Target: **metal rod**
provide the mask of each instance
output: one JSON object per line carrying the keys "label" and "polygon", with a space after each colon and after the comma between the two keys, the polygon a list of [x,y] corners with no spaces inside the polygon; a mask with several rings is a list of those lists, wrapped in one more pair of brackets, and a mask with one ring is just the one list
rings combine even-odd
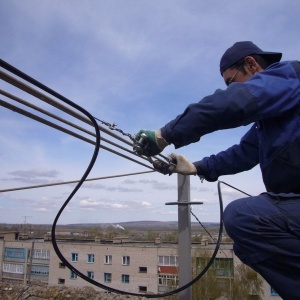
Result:
{"label": "metal rod", "polygon": [[[95,142],[89,139],[69,130],[51,122],[33,114],[13,105],[6,102],[0,99],[0,105],[35,120],[40,122],[46,125],[51,127],[68,134],[84,141],[93,145],[95,144]],[[125,155],[120,153],[101,144],[100,147],[101,148],[110,152],[139,164],[153,170],[155,169],[145,164]],[[131,153],[136,154],[132,151],[127,151]]]}
{"label": "metal rod", "polygon": [[[5,189],[0,190],[0,193],[7,192],[23,190],[30,189],[46,187],[52,186],[63,185],[67,184],[78,183],[79,181],[80,180],[76,180],[74,181],[70,181],[60,182],[45,184],[37,185],[22,187],[15,188]],[[122,177],[137,175],[145,174],[154,172],[156,171],[143,171],[145,172],[127,173],[129,174],[115,175],[102,177],[87,179],[86,178],[85,182],[89,181],[93,181],[107,179]]]}
{"label": "metal rod", "polygon": [[[86,129],[66,120],[51,113],[32,104],[22,99],[4,91],[0,89],[0,94],[1,94],[24,105],[42,113],[55,119],[61,122],[79,130],[90,135],[94,137],[96,136],[96,134]],[[101,140],[121,149],[130,153],[136,155],[136,153],[125,148],[101,136]],[[146,158],[142,157],[140,158],[142,158],[146,160]],[[17,110],[16,108],[15,111]]]}
{"label": "metal rod", "polygon": [[[87,118],[73,110],[60,103],[52,98],[42,93],[21,81],[0,70],[0,78],[33,96],[55,107],[76,118],[90,125],[91,125],[91,121]],[[104,127],[100,125],[98,125],[99,130],[100,130],[129,145],[132,146],[132,143],[125,139],[117,135],[111,131]]]}
{"label": "metal rod", "polygon": [[[27,85],[11,76],[0,70],[0,77],[6,81],[38,98],[43,101],[47,100],[46,102],[59,109],[91,125],[90,120],[84,117],[54,100],[46,96]],[[57,116],[26,101],[20,98],[5,91],[0,90],[0,94],[4,95],[4,96],[20,103],[42,113],[55,119],[68,125],[84,132],[95,137],[95,133],[89,131],[75,124]],[[99,124],[98,126],[100,130],[113,137],[118,139],[119,141],[123,142],[132,147],[132,143],[118,136]],[[137,155],[136,153],[125,148],[101,136],[101,140],[106,142],[112,145],[137,156],[143,159],[148,160],[146,157]],[[161,154],[157,155],[168,161],[168,158]],[[156,159],[162,161],[159,157],[153,157]],[[13,109],[11,110],[17,111],[17,109]],[[28,115],[24,113],[22,114],[28,116]],[[1,105],[7,108],[7,106]],[[173,165],[172,163],[169,164]]]}
{"label": "metal rod", "polygon": [[[191,248],[191,229],[190,206],[188,205],[178,205],[178,233],[179,231],[178,240],[179,274],[179,288],[190,282],[192,278],[192,271]],[[190,177],[178,174],[178,202],[181,203],[190,202]],[[190,286],[179,293],[179,300],[192,300],[192,290]]]}

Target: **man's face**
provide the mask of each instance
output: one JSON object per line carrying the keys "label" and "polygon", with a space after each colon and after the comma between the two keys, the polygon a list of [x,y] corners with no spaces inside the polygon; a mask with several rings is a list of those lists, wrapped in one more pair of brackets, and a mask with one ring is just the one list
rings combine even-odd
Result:
{"label": "man's face", "polygon": [[244,82],[248,80],[248,79],[253,75],[246,70],[246,75],[245,72],[245,68],[243,64],[240,68],[228,69],[224,71],[223,76],[224,81],[227,86],[234,82]]}
{"label": "man's face", "polygon": [[254,75],[259,72],[263,70],[253,57],[249,56],[248,56],[244,59],[244,63],[238,68],[228,68],[228,69],[224,71],[223,76],[224,81],[227,86],[234,82],[244,82],[248,80]]}

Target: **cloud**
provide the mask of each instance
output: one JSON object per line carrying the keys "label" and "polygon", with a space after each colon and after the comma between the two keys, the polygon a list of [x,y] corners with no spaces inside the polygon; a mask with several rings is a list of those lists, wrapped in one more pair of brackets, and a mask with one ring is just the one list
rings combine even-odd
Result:
{"label": "cloud", "polygon": [[149,208],[152,207],[152,204],[148,202],[144,201],[142,201],[141,204],[141,206],[145,208]]}
{"label": "cloud", "polygon": [[134,184],[138,181],[130,179],[129,179],[127,179],[122,182],[125,184]]}
{"label": "cloud", "polygon": [[178,211],[175,209],[171,210],[171,209],[164,210],[166,209],[158,209],[160,210],[155,210],[154,213],[157,214],[162,215],[166,216],[164,215],[169,215],[173,216],[174,215],[178,215]]}
{"label": "cloud", "polygon": [[124,193],[131,192],[141,192],[144,190],[136,188],[132,188],[130,189],[125,187],[119,186],[109,186],[101,184],[96,184],[85,182],[82,187],[87,189],[91,189],[102,190],[113,192],[126,192]]}
{"label": "cloud", "polygon": [[6,173],[11,176],[0,179],[4,182],[16,181],[19,182],[26,184],[27,187],[38,185],[45,185],[55,183],[59,183],[64,182],[61,180],[56,178],[60,174],[60,172],[56,170],[52,170],[45,168],[38,168],[40,169],[20,170],[13,171]]}
{"label": "cloud", "polygon": [[78,206],[84,209],[95,210],[99,210],[103,209],[106,210],[119,211],[123,211],[124,213],[127,211],[135,211],[148,210],[152,208],[152,204],[146,201],[126,200],[128,201],[118,202],[114,200],[107,201],[109,200],[101,200],[85,199],[81,199]]}
{"label": "cloud", "polygon": [[56,178],[59,173],[59,171],[55,170],[51,170],[47,169],[43,168],[45,169],[38,169],[22,170],[18,170],[10,172],[8,173],[11,175],[23,177],[30,178],[43,177]]}
{"label": "cloud", "polygon": [[139,184],[150,185],[153,190],[157,190],[161,191],[166,190],[175,190],[177,189],[177,185],[164,182],[157,180],[150,179],[146,179],[136,180],[127,179],[122,182],[125,184],[135,184],[133,185]]}
{"label": "cloud", "polygon": [[152,189],[161,190],[159,191],[168,190],[177,190],[177,186],[174,184],[172,184],[161,182],[158,181],[158,182],[153,183],[152,187],[154,188]]}
{"label": "cloud", "polygon": [[35,209],[34,210],[34,211],[39,212],[47,212],[51,211],[47,208],[37,208]]}
{"label": "cloud", "polygon": [[10,181],[12,180],[24,183],[31,185],[48,184],[49,182],[50,181],[46,180],[35,178],[19,177],[14,177],[7,179],[3,179],[1,180],[8,181],[8,180]]}
{"label": "cloud", "polygon": [[120,203],[113,203],[111,200],[110,202],[106,201],[97,200],[87,199],[83,199],[85,200],[80,200],[79,205],[79,206],[83,208],[96,209],[119,209],[117,210],[123,209],[127,207],[128,206]]}
{"label": "cloud", "polygon": [[199,186],[201,187],[197,188],[197,191],[200,192],[212,192],[212,189],[208,187],[203,186]]}

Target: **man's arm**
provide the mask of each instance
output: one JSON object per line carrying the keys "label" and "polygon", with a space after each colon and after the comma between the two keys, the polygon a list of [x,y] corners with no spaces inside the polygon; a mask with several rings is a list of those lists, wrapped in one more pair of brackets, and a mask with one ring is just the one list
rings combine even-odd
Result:
{"label": "man's arm", "polygon": [[177,148],[199,141],[200,137],[206,134],[222,129],[234,128],[252,123],[256,121],[269,118],[280,117],[298,107],[299,92],[299,80],[295,71],[291,64],[287,63],[275,64],[270,68],[257,74],[246,82],[242,83],[233,83],[225,90],[219,90],[211,96],[207,96],[197,103],[189,105],[184,112],[161,128],[162,137]]}
{"label": "man's arm", "polygon": [[212,155],[201,160],[193,163],[197,170],[197,174],[202,176],[208,181],[216,181],[220,175],[226,175],[234,174],[251,169],[259,163],[259,143],[255,123],[246,134],[242,138],[239,144],[233,146],[224,151],[221,152],[216,155]]}
{"label": "man's arm", "polygon": [[[300,104],[298,103],[299,85],[299,80],[291,64],[287,63],[275,64],[270,68],[255,75],[245,83],[233,83],[225,90],[219,90],[212,95],[206,97],[197,103],[189,105],[183,113],[168,123],[160,129],[161,136],[167,143],[172,144],[177,148],[196,142],[204,135],[218,130],[225,129],[234,128],[252,123],[259,120],[270,118],[280,117],[296,108]],[[162,152],[162,149],[157,150]]]}

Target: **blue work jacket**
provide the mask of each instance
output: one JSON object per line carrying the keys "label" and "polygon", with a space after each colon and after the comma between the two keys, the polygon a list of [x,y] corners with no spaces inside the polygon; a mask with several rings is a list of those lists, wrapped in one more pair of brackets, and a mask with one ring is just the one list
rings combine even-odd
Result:
{"label": "blue work jacket", "polygon": [[249,131],[244,135],[239,143],[220,153],[206,157],[200,161],[194,163],[199,175],[203,175],[209,181],[216,181],[220,175],[234,174],[248,170],[259,164],[261,169],[264,182],[267,191],[275,193],[300,193],[300,66],[300,62],[282,62],[273,64],[266,69],[251,77],[246,83],[233,83],[225,90],[218,90],[212,95],[206,97],[197,103],[189,105],[182,114],[161,128],[162,136],[177,148],[199,141],[201,136],[219,130],[233,128],[254,123]]}

